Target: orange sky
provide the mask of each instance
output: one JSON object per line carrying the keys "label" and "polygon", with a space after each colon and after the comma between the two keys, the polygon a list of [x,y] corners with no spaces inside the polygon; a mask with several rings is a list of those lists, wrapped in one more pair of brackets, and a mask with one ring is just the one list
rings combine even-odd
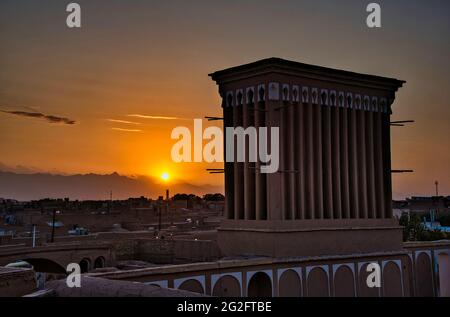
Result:
{"label": "orange sky", "polygon": [[[35,112],[68,118],[76,121],[76,125],[52,124],[41,118],[31,118],[0,112],[0,163],[10,166],[21,165],[38,170],[66,173],[109,173],[158,175],[168,170],[174,182],[178,179],[195,184],[223,184],[223,175],[208,175],[204,168],[215,168],[221,165],[193,164],[173,164],[170,158],[170,132],[176,125],[191,126],[193,118],[200,118],[206,115],[221,115],[220,102],[215,84],[206,75],[212,71],[272,56],[337,68],[398,78],[408,82],[398,95],[392,119],[414,119],[417,123],[409,127],[393,129],[393,169],[415,169],[415,174],[394,175],[394,196],[399,197],[414,194],[428,195],[434,193],[434,180],[439,179],[442,194],[450,194],[449,105],[450,7],[447,1],[411,1],[381,2],[383,10],[383,26],[379,31],[365,28],[365,8],[360,1],[347,1],[338,5],[329,1],[195,1],[81,1],[83,26],[79,31],[65,27],[65,5],[63,1],[19,1],[8,0],[0,2],[0,110]],[[133,117],[129,114],[179,118],[174,120]]]}

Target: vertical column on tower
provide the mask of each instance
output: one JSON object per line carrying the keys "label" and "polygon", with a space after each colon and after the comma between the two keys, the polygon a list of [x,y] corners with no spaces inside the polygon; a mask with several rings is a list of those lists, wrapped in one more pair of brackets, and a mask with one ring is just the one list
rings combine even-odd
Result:
{"label": "vertical column on tower", "polygon": [[313,88],[311,94],[313,106],[313,115],[314,119],[313,124],[314,132],[314,147],[314,193],[315,205],[314,209],[315,213],[314,219],[324,219],[323,192],[323,172],[322,149],[322,108],[319,103],[319,96],[317,88]]}
{"label": "vertical column on tower", "polygon": [[[274,82],[268,84],[268,90],[266,94],[267,99],[266,102],[266,125],[268,129],[268,149],[277,146],[271,144],[272,129],[278,128],[279,134],[279,139],[274,141],[279,142],[279,171],[282,171],[284,167],[283,164],[284,157],[283,152],[283,122],[280,109],[279,90],[279,86]],[[267,202],[268,220],[281,220],[285,219],[285,211],[286,205],[283,187],[283,179],[282,177],[283,173],[279,172],[266,174],[267,182]]]}
{"label": "vertical column on tower", "polygon": [[[241,220],[245,219],[244,208],[245,208],[244,203],[244,163],[238,161],[238,151],[242,151],[244,149],[238,147],[235,136],[233,141],[234,145],[234,178],[235,184],[234,188],[235,204],[235,220]],[[236,105],[235,103],[233,114],[234,128],[242,127],[243,121],[243,105]]]}
{"label": "vertical column on tower", "polygon": [[250,153],[256,154],[255,146],[257,141],[257,135],[254,129],[254,116],[253,105],[250,105],[247,100],[245,102],[243,91],[238,91],[238,103],[243,104],[243,128],[245,129],[244,138],[245,149],[244,176],[244,209],[245,207],[244,215],[246,220],[256,220],[255,211],[255,190],[254,163],[250,162],[252,160]]}
{"label": "vertical column on tower", "polygon": [[376,218],[376,207],[375,199],[376,201],[375,184],[375,171],[374,148],[374,117],[369,98],[365,97],[364,101],[366,129],[366,151],[367,173],[367,186],[368,218]]}
{"label": "vertical column on tower", "polygon": [[287,115],[286,129],[287,133],[285,153],[287,159],[287,163],[286,168],[287,168],[286,175],[288,194],[288,219],[295,220],[297,216],[296,203],[297,197],[296,193],[295,168],[295,142],[296,134],[294,128],[294,113],[293,102],[291,101],[292,97],[290,91],[290,87],[284,83],[282,90],[283,107],[286,109]]}
{"label": "vertical column on tower", "polygon": [[375,164],[375,173],[376,195],[376,206],[377,218],[385,218],[385,210],[384,187],[384,177],[383,154],[383,139],[382,128],[383,130],[382,121],[382,114],[379,103],[376,103],[376,110],[374,114],[374,128],[375,132],[374,143],[374,152],[375,156],[374,160]]}
{"label": "vertical column on tower", "polygon": [[350,207],[350,196],[349,173],[350,168],[349,163],[349,153],[348,146],[349,142],[348,135],[348,117],[349,109],[345,107],[345,100],[344,93],[340,92],[338,97],[339,117],[340,151],[340,160],[341,180],[342,204],[342,217],[347,219],[351,218]]}
{"label": "vertical column on tower", "polygon": [[295,162],[294,167],[297,172],[295,175],[296,183],[296,190],[297,210],[296,219],[305,219],[305,205],[306,201],[305,188],[305,171],[306,173],[305,164],[305,156],[306,152],[305,147],[305,125],[304,112],[305,106],[300,102],[301,94],[298,86],[293,86],[292,98],[293,98],[294,115],[293,116],[296,123],[294,126],[295,143],[293,148],[295,153]]}
{"label": "vertical column on tower", "polygon": [[330,94],[329,100],[329,104],[331,112],[331,135],[332,153],[331,157],[332,169],[332,184],[333,210],[334,211],[333,218],[336,219],[342,219],[342,191],[340,182],[341,182],[340,154],[341,143],[340,142],[340,108],[337,106],[336,95],[334,91]]}
{"label": "vertical column on tower", "polygon": [[349,181],[350,203],[350,212],[351,218],[359,218],[359,211],[360,209],[358,197],[358,175],[357,162],[358,158],[357,153],[357,118],[356,111],[353,106],[353,97],[350,93],[346,97],[347,108],[348,112],[348,144],[349,166]]}
{"label": "vertical column on tower", "polygon": [[390,115],[391,111],[390,106],[385,100],[382,106],[383,106],[382,121],[383,145],[383,158],[384,180],[385,216],[387,218],[392,218],[392,186],[391,155],[390,148],[391,144],[390,127]]}
{"label": "vertical column on tower", "polygon": [[305,176],[304,180],[305,184],[305,219],[314,219],[315,215],[314,183],[315,174],[314,173],[314,131],[313,127],[314,119],[314,110],[310,95],[311,93],[309,87],[302,87],[302,106],[304,110],[303,124],[305,128],[305,163],[304,172]]}
{"label": "vertical column on tower", "polygon": [[296,193],[297,193],[297,189],[296,176],[298,172],[295,165],[295,159],[296,155],[295,150],[295,142],[298,137],[295,132],[295,123],[294,108],[291,102],[288,113],[289,118],[290,122],[290,141],[289,152],[290,162],[289,167],[290,173],[289,171],[290,191],[290,199],[291,219],[298,219],[299,215],[298,206],[299,198]]}
{"label": "vertical column on tower", "polygon": [[357,110],[357,149],[358,157],[357,161],[359,186],[358,185],[359,206],[360,208],[359,213],[359,217],[364,219],[368,218],[367,189],[367,182],[366,153],[366,149],[365,116],[365,112],[362,107],[361,103],[361,99],[358,94],[355,99]]}
{"label": "vertical column on tower", "polygon": [[[227,162],[226,159],[224,160],[225,172],[225,200],[226,218],[229,219],[235,219],[234,208],[234,166],[233,162]],[[223,99],[222,105],[224,113],[224,129],[226,130],[227,127],[233,127],[233,109],[232,104],[227,104],[227,99],[225,96]],[[226,145],[228,141],[226,138],[226,133],[224,133],[224,159],[226,156]],[[229,140],[230,142],[233,140]]]}
{"label": "vertical column on tower", "polygon": [[[266,175],[261,172],[261,165],[259,159],[258,162],[255,166],[255,200],[256,220],[267,220],[267,206],[266,183]],[[253,99],[257,99],[256,104],[254,111],[255,123],[255,127],[259,133],[259,127],[266,127],[265,113],[266,109],[265,102],[265,93],[263,87],[259,87],[259,89],[257,88],[256,94],[250,92]],[[260,142],[260,139],[257,140]]]}
{"label": "vertical column on tower", "polygon": [[332,166],[331,157],[332,153],[331,132],[331,110],[327,103],[327,96],[325,91],[322,91],[320,98],[320,106],[322,113],[322,118],[321,122],[322,128],[322,150],[323,184],[322,188],[323,192],[323,212],[324,218],[329,219],[333,218],[333,204],[332,181]]}
{"label": "vertical column on tower", "polygon": [[[287,132],[288,121],[285,102],[279,101],[275,109],[279,117],[280,122],[279,126],[280,130],[280,165],[279,176],[281,180],[280,183],[281,214],[283,220],[290,219],[289,208],[289,198],[288,200],[289,191],[288,193],[289,188],[288,175],[286,172],[288,164],[287,146],[288,130]],[[280,100],[279,96],[276,100]],[[274,86],[274,83],[270,84]]]}

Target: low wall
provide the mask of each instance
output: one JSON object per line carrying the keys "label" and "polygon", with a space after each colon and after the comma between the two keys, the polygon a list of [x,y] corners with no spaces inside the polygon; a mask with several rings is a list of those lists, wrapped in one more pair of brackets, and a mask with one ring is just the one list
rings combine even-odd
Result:
{"label": "low wall", "polygon": [[117,281],[83,276],[81,279],[81,288],[69,288],[64,280],[52,281],[47,284],[47,289],[27,296],[28,297],[200,297],[200,294],[182,290],[178,290],[163,288],[153,285],[148,285],[123,281]]}
{"label": "low wall", "polygon": [[217,245],[214,241],[176,240],[154,239],[145,239],[131,240],[126,240],[116,241],[115,245],[116,257],[117,260],[137,260],[160,264],[168,264],[212,261],[220,258],[220,253]]}
{"label": "low wall", "polygon": [[[335,256],[324,256],[281,258],[256,257],[227,259],[216,261],[153,267],[142,269],[91,274],[96,277],[132,281],[191,291],[213,296],[248,297],[256,296],[321,297],[335,296],[340,297],[407,297],[411,296],[422,297],[445,296],[450,297],[450,241],[438,241],[434,242],[422,242],[406,243],[401,251]],[[378,264],[380,271],[380,287],[371,287],[366,283],[370,273],[367,269],[370,263]]]}
{"label": "low wall", "polygon": [[0,267],[0,297],[18,297],[23,296],[32,292],[36,290],[37,284],[35,277],[35,273],[32,269],[4,268]]}

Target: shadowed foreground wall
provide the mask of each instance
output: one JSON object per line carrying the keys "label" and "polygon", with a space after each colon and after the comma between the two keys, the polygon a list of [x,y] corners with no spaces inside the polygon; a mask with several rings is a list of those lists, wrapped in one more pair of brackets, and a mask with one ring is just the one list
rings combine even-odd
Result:
{"label": "shadowed foreground wall", "polygon": [[[124,281],[118,281],[89,277],[82,277],[81,282],[82,287],[78,288],[71,288],[67,287],[65,280],[53,281],[48,283],[47,290],[52,290],[45,296],[58,297],[195,297],[202,296],[198,293],[193,293],[188,291],[182,290],[165,289],[154,285],[147,285],[140,283],[136,283]],[[31,297],[36,296],[43,296],[40,292],[34,295],[30,293]]]}
{"label": "shadowed foreground wall", "polygon": [[[450,284],[447,280],[450,269],[450,263],[447,256],[450,256],[450,241],[424,242],[405,243],[401,252],[391,252],[337,256],[279,258],[255,257],[225,258],[211,262],[183,264],[117,272],[93,273],[92,276],[148,283],[171,288],[181,288],[199,292],[206,295],[232,297],[249,297],[258,296],[263,297],[278,296],[301,297],[354,297],[379,297],[398,296],[402,297],[419,296],[447,296]],[[371,288],[367,287],[367,268],[370,263],[378,264],[381,271],[381,288]]]}
{"label": "shadowed foreground wall", "polygon": [[35,273],[32,269],[2,268],[0,266],[0,297],[17,297],[22,296],[28,294],[32,292],[36,289],[37,285],[35,277]]}

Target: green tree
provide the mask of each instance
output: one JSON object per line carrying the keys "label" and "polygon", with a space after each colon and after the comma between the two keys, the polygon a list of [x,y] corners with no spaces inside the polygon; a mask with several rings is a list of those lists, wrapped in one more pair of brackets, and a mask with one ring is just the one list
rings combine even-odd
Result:
{"label": "green tree", "polygon": [[203,199],[206,201],[224,201],[225,199],[224,195],[223,195],[219,193],[215,193],[217,194],[207,194],[203,196]]}
{"label": "green tree", "polygon": [[407,213],[403,213],[400,219],[399,224],[404,227],[403,232],[403,240],[406,241],[420,241],[423,236],[425,229],[423,225],[419,216],[415,214],[412,214],[408,215]]}

